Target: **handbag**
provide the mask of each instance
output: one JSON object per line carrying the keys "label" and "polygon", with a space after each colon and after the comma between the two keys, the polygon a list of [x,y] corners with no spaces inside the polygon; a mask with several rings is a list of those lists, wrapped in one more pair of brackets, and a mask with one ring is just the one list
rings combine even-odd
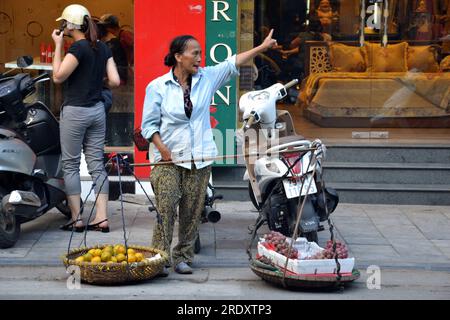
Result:
{"label": "handbag", "polygon": [[141,128],[137,128],[134,130],[133,139],[136,146],[139,151],[148,151],[149,147],[149,141],[143,137],[141,132]]}
{"label": "handbag", "polygon": [[108,87],[103,87],[102,92],[102,99],[104,104],[105,112],[106,113],[108,113],[110,110],[112,106],[113,102],[113,98],[111,89],[107,88]]}

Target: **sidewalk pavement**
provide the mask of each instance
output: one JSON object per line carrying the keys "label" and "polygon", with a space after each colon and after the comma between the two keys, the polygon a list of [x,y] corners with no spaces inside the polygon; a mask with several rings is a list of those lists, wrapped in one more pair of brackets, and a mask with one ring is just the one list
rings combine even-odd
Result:
{"label": "sidewalk pavement", "polygon": [[[337,233],[337,238],[346,242],[349,248],[349,255],[355,257],[357,268],[366,268],[372,264],[382,268],[417,269],[450,272],[450,207],[434,206],[410,206],[339,204],[332,217]],[[222,213],[222,219],[216,224],[207,223],[200,226],[201,251],[194,259],[194,268],[240,268],[248,266],[248,257],[246,251],[250,237],[248,227],[254,224],[257,214],[250,202],[217,201],[217,209]],[[71,233],[59,230],[59,226],[65,223],[66,219],[55,209],[39,218],[23,225],[19,242],[11,249],[0,249],[0,267],[21,267],[62,266],[61,256],[67,252]],[[126,195],[123,202],[125,226],[129,244],[150,246],[151,242],[153,226],[156,221],[155,212],[148,211],[148,202],[140,195]],[[124,243],[124,230],[122,226],[121,203],[117,201],[112,201],[109,208],[111,233],[106,234],[91,231],[86,234],[87,246],[106,243]],[[78,248],[82,243],[84,234],[73,233],[71,248]],[[330,236],[326,222],[326,230],[319,233],[319,243],[322,247]],[[89,215],[93,203],[88,203],[83,214],[85,221]],[[268,230],[264,225],[258,233],[262,234]],[[173,245],[177,244],[177,235],[175,230]]]}

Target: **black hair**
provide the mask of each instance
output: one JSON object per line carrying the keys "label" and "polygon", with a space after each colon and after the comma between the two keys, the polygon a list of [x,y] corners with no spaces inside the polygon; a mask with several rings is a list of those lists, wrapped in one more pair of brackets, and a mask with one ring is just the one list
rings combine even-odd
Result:
{"label": "black hair", "polygon": [[169,53],[165,56],[164,60],[164,64],[167,66],[172,67],[176,65],[176,60],[174,55],[178,53],[181,54],[185,51],[187,43],[190,40],[196,40],[194,36],[188,35],[181,35],[173,39],[170,45]]}
{"label": "black hair", "polygon": [[119,21],[119,19],[114,15],[109,15],[105,20],[105,26],[108,27],[115,29],[120,28]]}
{"label": "black hair", "polygon": [[318,19],[315,18],[310,20],[308,25],[307,30],[311,32],[316,32],[320,33],[323,32],[323,27],[319,19]]}
{"label": "black hair", "polygon": [[107,35],[107,33],[108,33],[105,25],[100,23],[99,22],[94,20],[95,24],[97,28],[98,36],[99,39],[101,39]]}

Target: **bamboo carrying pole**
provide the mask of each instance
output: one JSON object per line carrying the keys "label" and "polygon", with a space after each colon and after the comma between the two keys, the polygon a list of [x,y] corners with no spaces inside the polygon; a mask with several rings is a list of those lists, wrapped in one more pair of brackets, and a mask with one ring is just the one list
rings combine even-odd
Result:
{"label": "bamboo carrying pole", "polygon": [[[201,158],[188,160],[162,161],[150,163],[140,163],[130,164],[130,166],[135,167],[143,167],[165,165],[178,164],[196,162],[200,162],[213,161],[217,160],[234,158],[245,157],[261,157],[262,155],[266,155],[266,153],[256,153],[252,154],[244,155],[246,154],[230,155],[226,155],[214,157]],[[276,152],[272,154],[281,153],[292,153],[305,152],[314,151],[318,148],[304,148],[306,149],[288,150]]]}

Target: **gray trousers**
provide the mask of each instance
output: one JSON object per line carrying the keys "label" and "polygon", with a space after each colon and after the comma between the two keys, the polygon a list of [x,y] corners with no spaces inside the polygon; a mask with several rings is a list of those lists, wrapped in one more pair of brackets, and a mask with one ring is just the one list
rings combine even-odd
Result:
{"label": "gray trousers", "polygon": [[[104,148],[106,128],[106,116],[103,103],[99,102],[95,106],[89,107],[85,107],[65,106],[61,112],[60,125],[60,139],[62,155],[62,162],[66,192],[69,195],[74,195],[81,194],[80,167],[81,152],[83,149],[89,172],[95,184],[95,190],[96,194],[109,194],[109,183],[104,166]],[[102,183],[103,185],[100,191]]]}

